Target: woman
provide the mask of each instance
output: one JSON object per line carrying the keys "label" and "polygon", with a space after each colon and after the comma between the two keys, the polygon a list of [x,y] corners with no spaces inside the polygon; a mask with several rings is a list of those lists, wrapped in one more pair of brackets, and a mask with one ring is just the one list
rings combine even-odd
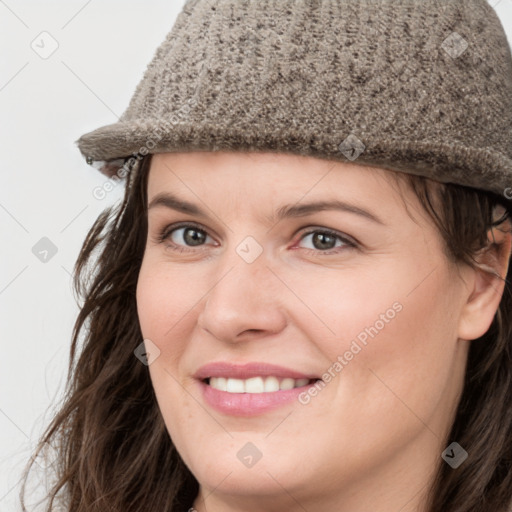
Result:
{"label": "woman", "polygon": [[512,59],[502,26],[485,0],[442,4],[434,2],[280,1],[189,0],[150,65],[120,121],[80,137],[80,151],[110,179],[126,179],[125,201],[117,208],[104,211],[90,231],[76,265],[76,288],[85,300],[74,329],[67,400],[41,440],[59,449],[56,484],[49,496],[69,511],[291,511],[314,510],[406,512],[510,511],[512,498],[512,295],[508,280],[512,238],[510,226],[512,167]]}

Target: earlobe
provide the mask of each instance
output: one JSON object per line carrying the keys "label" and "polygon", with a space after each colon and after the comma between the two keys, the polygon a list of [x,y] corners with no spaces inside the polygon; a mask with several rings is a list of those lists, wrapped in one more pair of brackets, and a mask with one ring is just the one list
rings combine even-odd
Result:
{"label": "earlobe", "polygon": [[491,325],[502,298],[511,255],[512,236],[509,230],[505,231],[494,228],[489,234],[490,245],[475,257],[479,264],[479,268],[471,269],[470,288],[460,316],[458,338],[466,340],[475,340],[487,332]]}

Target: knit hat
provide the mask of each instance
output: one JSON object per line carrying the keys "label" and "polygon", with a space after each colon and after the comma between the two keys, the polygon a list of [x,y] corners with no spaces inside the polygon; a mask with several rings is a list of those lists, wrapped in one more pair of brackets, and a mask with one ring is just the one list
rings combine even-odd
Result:
{"label": "knit hat", "polygon": [[187,0],[172,29],[149,64],[127,108],[118,121],[81,136],[77,143],[84,157],[110,177],[128,160],[150,153],[185,151],[258,151],[285,152],[384,168],[491,191],[501,195],[512,186],[512,55],[502,24],[487,0]]}

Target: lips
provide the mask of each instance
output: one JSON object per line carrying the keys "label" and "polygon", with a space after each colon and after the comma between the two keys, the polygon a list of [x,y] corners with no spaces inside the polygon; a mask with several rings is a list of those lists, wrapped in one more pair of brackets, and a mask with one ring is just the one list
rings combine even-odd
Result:
{"label": "lips", "polygon": [[[315,384],[317,380],[321,380],[317,375],[303,372],[267,363],[250,363],[241,365],[225,362],[214,362],[203,366],[194,374],[196,378],[204,400],[206,404],[222,414],[230,416],[249,417],[266,413],[278,408],[296,403],[299,395],[305,391],[307,387]],[[280,384],[276,390],[276,383]]]}
{"label": "lips", "polygon": [[319,380],[320,376],[310,373],[306,373],[267,363],[260,362],[256,362],[240,365],[227,362],[213,362],[202,366],[194,375],[195,379],[203,380],[215,377],[220,377],[245,380],[254,377],[268,377],[272,376],[281,380],[288,378],[299,380],[297,379]]}

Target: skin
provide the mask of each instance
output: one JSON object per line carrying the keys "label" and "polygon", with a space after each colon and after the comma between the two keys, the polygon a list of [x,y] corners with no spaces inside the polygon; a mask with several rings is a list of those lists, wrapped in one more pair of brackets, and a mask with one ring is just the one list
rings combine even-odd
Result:
{"label": "skin", "polygon": [[[165,190],[205,209],[208,219],[159,206],[148,211],[148,238],[137,287],[138,314],[143,336],[157,346],[161,353],[149,366],[150,375],[166,427],[181,456],[201,485],[194,507],[198,512],[335,510],[339,512],[368,512],[378,503],[379,512],[423,512],[426,491],[441,457],[461,393],[469,342],[487,332],[503,293],[503,281],[446,259],[439,234],[409,189],[398,190],[389,170],[295,155],[264,153],[195,152],[154,154],[148,181],[148,201]],[[325,387],[305,405],[296,401],[256,417],[242,418],[222,414],[207,406],[192,375],[207,362],[225,360],[237,363],[263,361],[322,376],[349,349],[353,340],[397,303],[402,309],[380,329]],[[282,205],[330,199],[345,200],[377,215],[385,225],[350,212],[327,210],[274,222],[269,219]],[[177,228],[165,242],[157,242],[158,233],[169,225],[184,221],[194,222],[209,235],[201,246],[187,245],[186,229]],[[503,248],[482,260],[504,277],[510,254],[510,236],[502,234]],[[354,249],[336,237],[327,250],[314,241],[314,233],[329,228],[358,242]],[[248,236],[252,236],[264,250],[256,260],[247,264],[235,249]],[[247,442],[253,443],[263,456],[251,469],[243,465],[236,454]],[[172,250],[173,242],[188,252]]]}

